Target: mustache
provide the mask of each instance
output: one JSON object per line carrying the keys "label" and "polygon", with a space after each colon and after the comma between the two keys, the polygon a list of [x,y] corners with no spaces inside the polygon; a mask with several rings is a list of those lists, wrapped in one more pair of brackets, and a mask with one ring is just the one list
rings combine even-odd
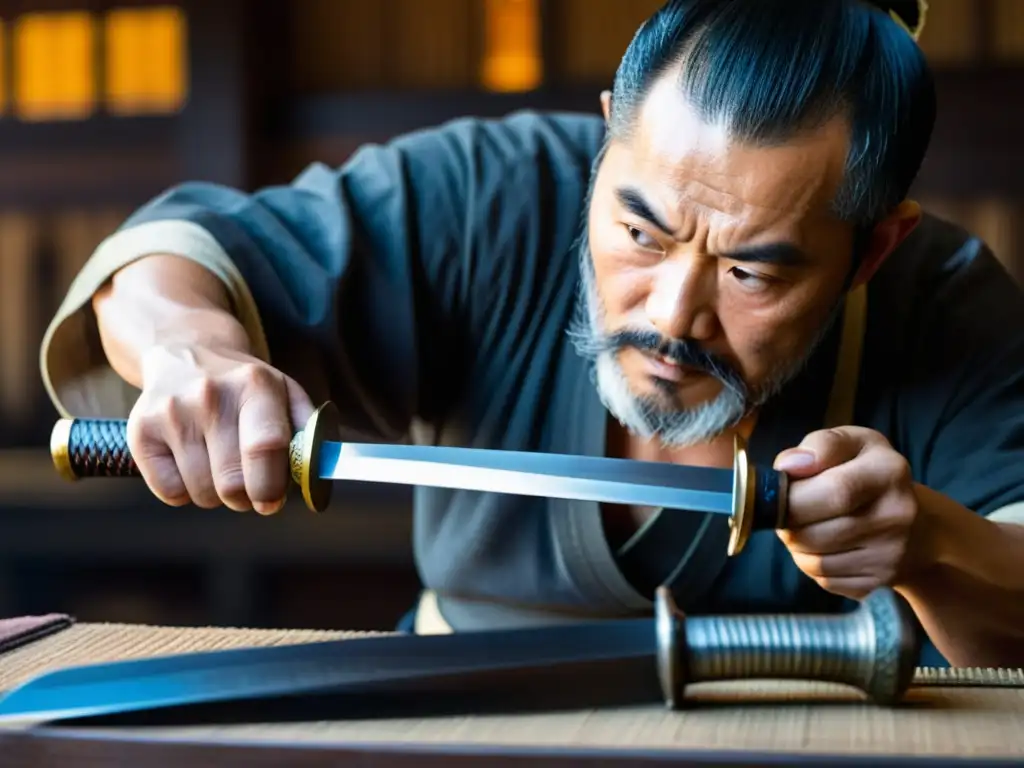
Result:
{"label": "mustache", "polygon": [[731,389],[746,394],[747,388],[741,375],[730,362],[720,356],[701,348],[699,344],[690,339],[677,339],[665,337],[655,331],[626,328],[602,335],[595,339],[591,339],[588,345],[590,353],[596,355],[630,348],[659,355],[674,363],[700,370],[718,379]]}

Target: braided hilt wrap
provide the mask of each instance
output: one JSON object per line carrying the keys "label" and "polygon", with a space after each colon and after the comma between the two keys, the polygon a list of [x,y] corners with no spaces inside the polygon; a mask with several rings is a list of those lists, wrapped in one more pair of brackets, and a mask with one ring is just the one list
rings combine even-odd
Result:
{"label": "braided hilt wrap", "polygon": [[708,681],[744,679],[796,679],[836,683],[856,687],[877,704],[890,705],[899,701],[913,681],[921,641],[908,603],[889,588],[872,593],[854,612],[835,615],[765,615],[686,617],[673,604],[670,592],[663,588],[657,596],[658,654],[659,674],[666,703],[673,708],[680,706],[686,684]]}
{"label": "braided hilt wrap", "polygon": [[[64,478],[72,481],[87,478],[141,478],[141,473],[132,457],[127,438],[127,419],[92,419],[66,418],[58,420],[51,434],[51,456],[58,473]],[[298,487],[308,508],[318,512],[326,508],[330,500],[332,484],[330,480],[318,476],[320,449],[325,440],[337,440],[339,436],[339,412],[332,402],[326,402],[313,413],[302,430],[296,432],[289,446],[288,461],[291,478]]]}
{"label": "braided hilt wrap", "polygon": [[55,425],[51,438],[51,454],[58,472],[66,479],[142,477],[132,456],[128,444],[126,431],[127,421],[118,419],[62,419]]}

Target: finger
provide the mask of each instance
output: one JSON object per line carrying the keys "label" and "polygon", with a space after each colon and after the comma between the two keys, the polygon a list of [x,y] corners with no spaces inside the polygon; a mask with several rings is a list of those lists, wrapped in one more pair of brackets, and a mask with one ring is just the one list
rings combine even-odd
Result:
{"label": "finger", "polygon": [[794,553],[810,553],[822,555],[839,553],[860,547],[871,535],[878,532],[877,520],[868,508],[859,510],[852,514],[832,518],[796,528],[791,527],[777,532],[780,538],[789,550]]}
{"label": "finger", "polygon": [[206,435],[206,443],[209,453],[212,477],[216,493],[224,505],[235,511],[244,512],[252,509],[253,505],[246,491],[246,484],[242,464],[236,412],[232,408],[228,414],[220,415],[214,419]]}
{"label": "finger", "polygon": [[152,494],[158,499],[169,506],[179,507],[190,503],[189,493],[179,471],[173,451],[163,435],[163,430],[160,425],[161,419],[154,413],[144,411],[144,405],[140,404],[131,412],[127,423],[126,436],[129,449],[143,479]]}
{"label": "finger", "polygon": [[801,571],[816,580],[827,579],[867,578],[875,575],[878,558],[878,552],[872,548],[858,547],[858,548],[830,554],[791,552],[794,562]]}
{"label": "finger", "polygon": [[316,409],[307,393],[299,384],[289,377],[285,376],[284,379],[288,397],[292,432],[304,426]]}
{"label": "finger", "polygon": [[904,488],[910,481],[909,465],[903,457],[891,450],[866,451],[849,462],[830,469],[816,476],[791,482],[788,491],[787,529],[796,530],[830,519],[851,514],[871,504],[880,503],[882,498],[891,491]]}
{"label": "finger", "polygon": [[272,514],[280,510],[285,500],[289,480],[288,459],[288,447],[293,431],[289,411],[290,407],[287,389],[282,377],[263,367],[255,367],[247,373],[248,381],[239,409],[238,430],[241,461],[246,490],[255,510],[261,514]]}
{"label": "finger", "polygon": [[871,577],[844,577],[833,579],[816,579],[817,583],[828,592],[857,601],[861,601],[882,586],[878,580]]}
{"label": "finger", "polygon": [[778,455],[774,463],[775,468],[797,478],[809,477],[852,460],[866,449],[877,445],[885,439],[873,430],[857,427],[840,427],[812,432],[806,436],[796,448],[788,449]]}
{"label": "finger", "polygon": [[170,440],[171,449],[174,453],[174,459],[188,492],[188,497],[194,505],[203,509],[214,509],[222,504],[213,481],[213,473],[210,468],[210,454],[206,446],[206,441],[201,434],[189,433]]}

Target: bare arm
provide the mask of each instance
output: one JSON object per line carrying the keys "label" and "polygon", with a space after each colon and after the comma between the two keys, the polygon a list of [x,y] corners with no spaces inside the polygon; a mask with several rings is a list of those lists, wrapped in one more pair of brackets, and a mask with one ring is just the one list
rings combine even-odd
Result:
{"label": "bare arm", "polygon": [[978,515],[946,497],[920,485],[915,488],[921,511],[921,526],[931,561],[896,588],[907,598],[938,649],[955,666],[1024,666],[1024,525],[1011,522],[998,522]]}
{"label": "bare arm", "polygon": [[122,268],[93,296],[92,303],[104,352],[112,368],[123,378],[134,386],[142,388],[142,362],[145,354],[156,346],[182,346],[201,345],[253,355],[251,344],[243,325],[232,312],[230,299],[224,284],[211,272],[190,259],[169,255],[154,255],[145,257]]}

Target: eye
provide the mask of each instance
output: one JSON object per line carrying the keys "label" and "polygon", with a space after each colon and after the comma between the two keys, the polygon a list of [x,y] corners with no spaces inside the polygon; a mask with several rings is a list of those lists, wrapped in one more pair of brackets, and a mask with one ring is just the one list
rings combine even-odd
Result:
{"label": "eye", "polygon": [[631,239],[640,247],[646,250],[660,251],[661,249],[656,239],[652,237],[645,232],[633,226],[626,225],[626,229]]}
{"label": "eye", "polygon": [[737,267],[730,268],[730,274],[746,289],[752,291],[757,291],[764,290],[771,286],[773,281],[768,277]]}

